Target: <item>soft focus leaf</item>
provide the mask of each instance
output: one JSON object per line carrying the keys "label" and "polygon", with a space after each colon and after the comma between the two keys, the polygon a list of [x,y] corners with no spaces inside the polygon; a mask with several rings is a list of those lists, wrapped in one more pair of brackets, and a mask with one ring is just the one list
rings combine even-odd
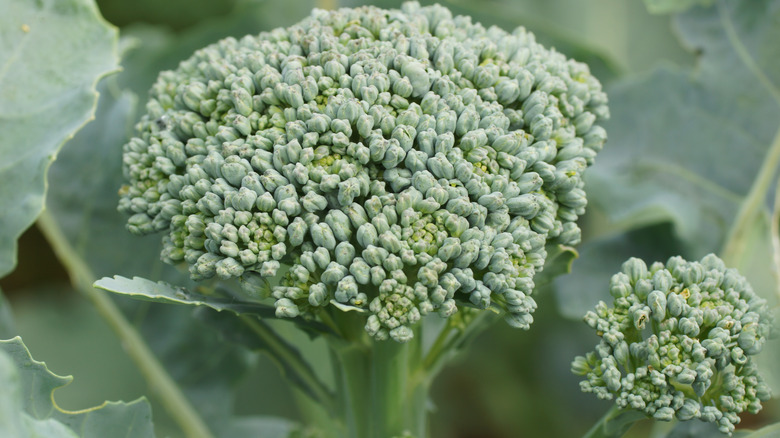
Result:
{"label": "soft focus leaf", "polygon": [[122,26],[135,22],[162,24],[176,28],[181,28],[192,25],[207,18],[219,16],[228,13],[238,0],[224,0],[217,2],[209,0],[169,0],[162,2],[155,0],[138,0],[131,2],[120,0],[97,0],[100,9],[106,19],[118,26]]}
{"label": "soft focus leaf", "polygon": [[266,322],[251,316],[238,316],[225,312],[216,312],[203,308],[197,312],[198,318],[202,321],[221,332],[226,340],[254,351],[267,352],[280,368],[286,378],[313,399],[327,403],[327,394],[318,393],[318,388],[313,385],[322,383],[313,383],[313,379],[323,382],[321,369],[319,373],[312,368],[310,364],[320,364],[319,368],[324,368],[322,364],[324,357],[314,361],[307,359],[317,352],[317,348],[312,348],[313,342],[298,338],[295,342],[291,342],[280,334]]}
{"label": "soft focus leaf", "polygon": [[106,402],[102,405],[94,408],[76,412],[64,411],[54,404],[52,391],[71,382],[72,377],[60,377],[50,372],[43,363],[34,360],[20,338],[17,337],[7,341],[0,341],[0,381],[3,391],[0,395],[0,436],[24,438],[29,437],[66,437],[101,438],[120,435],[129,438],[145,438],[154,436],[150,408],[147,402],[142,399],[129,403],[115,402]]}
{"label": "soft focus leaf", "polygon": [[[697,420],[690,421],[679,422],[665,438],[701,438],[712,437],[720,435],[716,424]],[[738,432],[732,436],[738,437],[742,437],[742,432]]]}
{"label": "soft focus leaf", "polygon": [[573,262],[571,274],[558,277],[554,282],[558,307],[561,315],[567,318],[579,320],[600,301],[611,302],[612,298],[609,294],[609,282],[611,277],[620,271],[622,264],[630,257],[642,258],[649,264],[655,261],[666,261],[669,257],[680,254],[680,249],[670,235],[668,226],[657,226],[594,240],[580,246],[579,251],[580,257]]}
{"label": "soft focus leaf", "polygon": [[780,423],[775,423],[754,431],[743,431],[739,432],[735,435],[739,438],[770,438],[780,436]]}
{"label": "soft focus leaf", "polygon": [[610,137],[607,147],[587,176],[588,195],[593,205],[603,210],[617,227],[627,229],[668,221],[673,224],[676,234],[689,245],[693,258],[718,249],[741,203],[751,187],[773,141],[780,119],[777,85],[780,80],[780,27],[769,25],[780,18],[780,8],[777,1],[760,0],[748,2],[723,2],[715,8],[693,10],[681,16],[677,22],[684,44],[703,52],[696,72],[665,68],[643,78],[628,80],[609,89],[612,117],[606,127]]}
{"label": "soft focus leaf", "polygon": [[547,246],[547,257],[543,271],[534,278],[535,283],[537,287],[549,284],[557,277],[567,274],[571,272],[572,264],[578,257],[578,251],[572,247],[557,244]]}
{"label": "soft focus leaf", "polygon": [[183,60],[191,56],[196,50],[227,37],[239,38],[246,35],[253,35],[282,26],[288,26],[301,20],[309,15],[314,4],[312,0],[286,0],[282,8],[279,1],[252,0],[240,2],[228,16],[214,17],[180,33],[174,33],[164,28],[140,24],[133,25],[123,29],[123,37],[130,41],[130,48],[125,55],[123,62],[124,71],[119,77],[120,86],[128,88],[138,95],[142,105],[147,99],[147,92],[161,71],[173,69]]}
{"label": "soft focus leaf", "polygon": [[655,14],[660,14],[679,13],[698,5],[710,6],[715,0],[643,0],[649,12]]}
{"label": "soft focus leaf", "polygon": [[[607,127],[610,137],[607,147],[586,176],[588,195],[593,207],[607,215],[611,235],[667,222],[684,245],[676,248],[676,253],[693,260],[718,251],[767,158],[777,157],[776,132],[780,118],[777,84],[780,80],[780,46],[774,43],[780,36],[780,27],[768,25],[780,17],[780,1],[724,2],[714,8],[693,10],[679,17],[678,24],[684,43],[702,52],[699,69],[694,72],[665,67],[646,77],[624,81],[609,90],[613,117]],[[619,260],[654,252],[665,257],[676,254],[657,250],[664,237],[657,235],[640,244],[617,243],[621,237],[589,243],[581,248],[582,262],[574,262],[574,274],[558,281],[559,302],[564,315],[579,317],[586,303],[594,304],[605,297],[607,281],[619,265]],[[732,256],[732,263],[743,269],[757,291],[767,290],[767,274],[771,272],[768,225],[759,223],[766,211],[760,204],[762,192],[757,194],[758,203],[738,239],[742,249]],[[588,281],[597,279],[598,287]]]}
{"label": "soft focus leaf", "polygon": [[46,185],[46,172],[62,144],[84,125],[94,114],[96,105],[95,85],[99,78],[117,68],[116,31],[103,21],[91,0],[43,0],[39,1],[1,0],[0,5],[0,83],[0,155],[2,159],[0,166],[0,249],[0,277],[14,269],[16,261],[16,240],[35,219],[43,208]]}

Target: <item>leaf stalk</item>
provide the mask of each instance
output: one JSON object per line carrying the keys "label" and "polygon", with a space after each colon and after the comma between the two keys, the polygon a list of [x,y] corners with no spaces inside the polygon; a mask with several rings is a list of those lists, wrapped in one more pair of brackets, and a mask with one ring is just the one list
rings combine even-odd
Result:
{"label": "leaf stalk", "polygon": [[91,301],[98,312],[112,328],[120,340],[125,350],[134,362],[167,411],[188,438],[214,438],[203,420],[159,361],[135,328],[125,317],[106,293],[93,287],[93,284],[97,279],[85,261],[72,246],[50,213],[45,209],[38,218],[37,225],[51,246],[56,256],[68,273],[73,287]]}

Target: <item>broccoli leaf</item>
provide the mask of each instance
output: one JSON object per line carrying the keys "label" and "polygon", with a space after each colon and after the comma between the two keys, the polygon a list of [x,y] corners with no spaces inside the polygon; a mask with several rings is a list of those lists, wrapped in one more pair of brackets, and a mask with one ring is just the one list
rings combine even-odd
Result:
{"label": "broccoli leaf", "polygon": [[739,438],[769,438],[777,436],[780,434],[780,423],[774,423],[755,431],[739,431],[735,436]]}
{"label": "broccoli leaf", "polygon": [[308,361],[306,355],[312,355],[314,349],[302,349],[296,348],[306,341],[293,343],[286,339],[276,330],[264,321],[248,315],[240,317],[224,312],[217,313],[206,309],[199,309],[198,318],[207,324],[221,331],[225,339],[233,343],[242,345],[252,350],[268,352],[270,357],[278,364],[286,378],[314,400],[316,400],[329,410],[333,401],[330,392],[321,376],[312,368],[312,364],[321,364],[321,361]]}
{"label": "broccoli leaf", "polygon": [[714,0],[643,0],[649,12],[653,14],[666,14],[683,12],[695,6],[700,5],[708,6],[713,4]]}
{"label": "broccoli leaf", "polygon": [[667,221],[673,223],[676,234],[689,245],[694,257],[716,250],[721,243],[740,206],[751,187],[775,140],[777,127],[780,120],[778,84],[780,80],[780,28],[768,25],[780,17],[778,2],[763,1],[721,3],[715,8],[693,10],[681,16],[677,22],[684,44],[703,52],[697,71],[663,68],[646,77],[632,78],[609,89],[613,117],[606,128],[610,136],[608,146],[588,175],[588,194],[593,206],[603,210],[616,227],[624,230]]}
{"label": "broccoli leaf", "polygon": [[611,276],[620,270],[622,263],[630,257],[638,257],[648,261],[664,261],[674,255],[680,254],[681,250],[669,233],[669,227],[664,224],[631,231],[624,234],[609,236],[588,242],[579,248],[580,257],[573,261],[571,274],[556,278],[554,282],[558,307],[562,316],[572,319],[580,319],[600,301],[610,302],[609,283]]}
{"label": "broccoli leaf", "polygon": [[0,77],[0,155],[3,159],[0,167],[0,228],[0,277],[13,270],[16,263],[16,241],[23,231],[30,226],[43,208],[46,186],[46,171],[56,156],[60,146],[94,116],[96,105],[95,85],[99,78],[117,68],[116,31],[102,19],[91,0],[47,0],[34,2],[13,0],[1,0],[0,7]]}
{"label": "broccoli leaf", "polygon": [[[690,421],[686,421],[678,422],[666,436],[666,438],[687,438],[710,437],[720,435],[716,425],[698,420],[692,420]],[[735,437],[743,437],[743,431],[738,431],[731,436]]]}
{"label": "broccoli leaf", "polygon": [[149,301],[172,304],[183,304],[195,306],[205,306],[218,311],[228,310],[238,314],[252,314],[265,317],[274,317],[275,307],[249,302],[243,302],[234,298],[211,295],[206,295],[162,282],[156,282],[138,277],[131,279],[120,276],[114,276],[114,278],[103,278],[95,282],[95,287],[111,292]]}
{"label": "broccoli leaf", "polygon": [[543,271],[536,275],[535,280],[537,287],[541,287],[550,283],[559,276],[570,273],[572,268],[572,263],[577,259],[579,255],[576,249],[569,246],[557,244],[551,244],[546,247],[548,257],[545,261],[545,266]]}
{"label": "broccoli leaf", "polygon": [[0,385],[3,389],[0,399],[0,435],[11,437],[65,437],[100,438],[108,436],[116,436],[121,430],[122,436],[142,438],[155,436],[151,421],[151,411],[147,400],[140,399],[130,403],[116,402],[106,402],[100,406],[91,409],[75,412],[64,411],[55,404],[52,391],[71,382],[72,377],[60,377],[50,372],[43,363],[34,360],[20,338],[17,337],[7,341],[0,341]]}
{"label": "broccoli leaf", "polygon": [[202,20],[227,14],[238,2],[237,0],[225,0],[217,2],[209,0],[171,0],[164,2],[153,0],[138,0],[131,2],[120,0],[97,0],[98,5],[105,18],[119,27],[135,22],[161,24],[178,29],[193,25]]}
{"label": "broccoli leaf", "polygon": [[[646,77],[631,78],[613,86],[609,91],[613,117],[608,123],[610,142],[586,177],[586,185],[591,206],[607,216],[611,235],[665,223],[671,224],[675,235],[684,245],[678,253],[695,259],[718,249],[726,240],[738,211],[747,208],[737,237],[729,240],[741,244],[738,251],[731,250],[729,263],[738,268],[750,268],[755,260],[762,263],[746,270],[745,274],[759,293],[776,290],[772,279],[755,273],[770,272],[769,233],[765,220],[766,208],[763,203],[780,154],[780,136],[776,132],[779,122],[780,47],[775,43],[780,36],[780,28],[769,25],[780,18],[780,1],[763,1],[719,3],[715,8],[690,10],[676,21],[684,43],[702,52],[698,68],[694,72],[675,68],[661,68]],[[614,259],[615,239],[589,243],[581,248],[582,258],[595,261],[585,273],[574,263],[574,275],[557,282],[563,314],[581,316],[583,302],[594,303],[605,296],[609,277],[616,267],[598,261]],[[631,247],[632,255],[639,255],[650,246],[657,246],[657,237],[648,240],[644,247]],[[580,279],[600,277],[598,285],[583,288]],[[585,236],[595,231],[586,227]],[[575,300],[573,294],[583,295]]]}

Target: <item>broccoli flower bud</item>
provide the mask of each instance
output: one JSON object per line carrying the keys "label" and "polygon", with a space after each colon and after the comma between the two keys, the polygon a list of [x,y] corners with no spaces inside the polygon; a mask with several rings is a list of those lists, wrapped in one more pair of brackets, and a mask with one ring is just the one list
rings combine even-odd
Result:
{"label": "broccoli flower bud", "polygon": [[244,285],[257,284],[257,278],[280,276],[271,288],[279,317],[313,317],[324,305],[366,314],[366,330],[376,338],[410,339],[419,317],[435,312],[446,318],[464,306],[502,310],[512,326],[527,328],[532,321],[534,277],[544,266],[547,243],[576,244],[581,236],[576,221],[586,205],[582,176],[607,138],[598,123],[608,117],[605,95],[586,67],[536,43],[533,35],[521,27],[510,33],[494,27],[487,29],[440,6],[423,7],[412,1],[393,11],[369,7],[315,12],[296,25],[238,39],[229,38],[200,50],[173,71],[162,72],[153,88],[137,134],[124,148],[124,177],[120,210],[129,215],[128,229],[137,234],[164,232],[162,258],[170,264],[185,264],[194,280],[239,278]]}
{"label": "broccoli flower bud", "polygon": [[679,257],[671,257],[666,264],[655,263],[648,268],[642,260],[632,258],[623,264],[622,271],[611,278],[610,291],[615,300],[610,308],[603,301],[585,315],[585,322],[598,333],[601,339],[594,352],[576,358],[572,365],[572,372],[585,377],[580,386],[584,392],[591,392],[603,399],[614,399],[619,408],[640,410],[648,416],[662,421],[696,419],[716,423],[720,431],[731,435],[743,411],[755,413],[761,409],[761,402],[769,399],[769,389],[760,375],[752,357],[760,352],[770,333],[773,322],[766,301],[756,295],[745,278],[734,269],[726,269],[725,265],[716,255],[710,254],[698,262],[688,262]]}

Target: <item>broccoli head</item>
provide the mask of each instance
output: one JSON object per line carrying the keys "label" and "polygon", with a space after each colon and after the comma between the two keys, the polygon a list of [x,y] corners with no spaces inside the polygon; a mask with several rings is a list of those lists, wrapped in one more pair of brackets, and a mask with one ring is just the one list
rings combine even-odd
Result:
{"label": "broccoli head", "polygon": [[744,277],[734,269],[728,269],[717,256],[710,253],[699,262],[688,262],[679,257],[671,257],[666,264],[655,263],[648,268],[643,261],[633,258],[624,263],[622,271],[611,278],[610,293],[615,298],[611,308],[602,302],[585,315],[585,322],[598,333],[601,339],[594,352],[576,358],[571,368],[574,372],[585,377],[580,386],[584,392],[591,392],[603,399],[615,399],[618,407],[638,410],[659,420],[685,420],[696,419],[716,423],[722,432],[731,433],[740,419],[738,415],[744,411],[755,413],[761,409],[761,402],[769,399],[769,389],[759,374],[752,357],[760,352],[770,332],[772,320],[766,301],[756,295]]}
{"label": "broccoli head", "polygon": [[193,280],[238,278],[251,293],[266,279],[274,279],[271,290],[279,317],[311,316],[325,305],[366,314],[366,330],[376,339],[410,340],[414,323],[427,314],[452,315],[461,306],[501,309],[512,326],[527,327],[532,322],[534,276],[545,264],[547,243],[575,244],[581,236],[575,221],[587,205],[581,177],[607,138],[598,122],[608,117],[607,98],[587,67],[536,43],[533,35],[521,28],[510,33],[494,27],[487,29],[440,6],[423,7],[412,1],[393,11],[369,7],[332,11],[314,10],[310,17],[293,26],[238,39],[228,38],[196,52],[175,70],[162,73],[153,88],[136,136],[124,147],[124,176],[120,210],[129,215],[128,228],[135,234],[165,232],[162,259],[170,264],[186,264]]}

